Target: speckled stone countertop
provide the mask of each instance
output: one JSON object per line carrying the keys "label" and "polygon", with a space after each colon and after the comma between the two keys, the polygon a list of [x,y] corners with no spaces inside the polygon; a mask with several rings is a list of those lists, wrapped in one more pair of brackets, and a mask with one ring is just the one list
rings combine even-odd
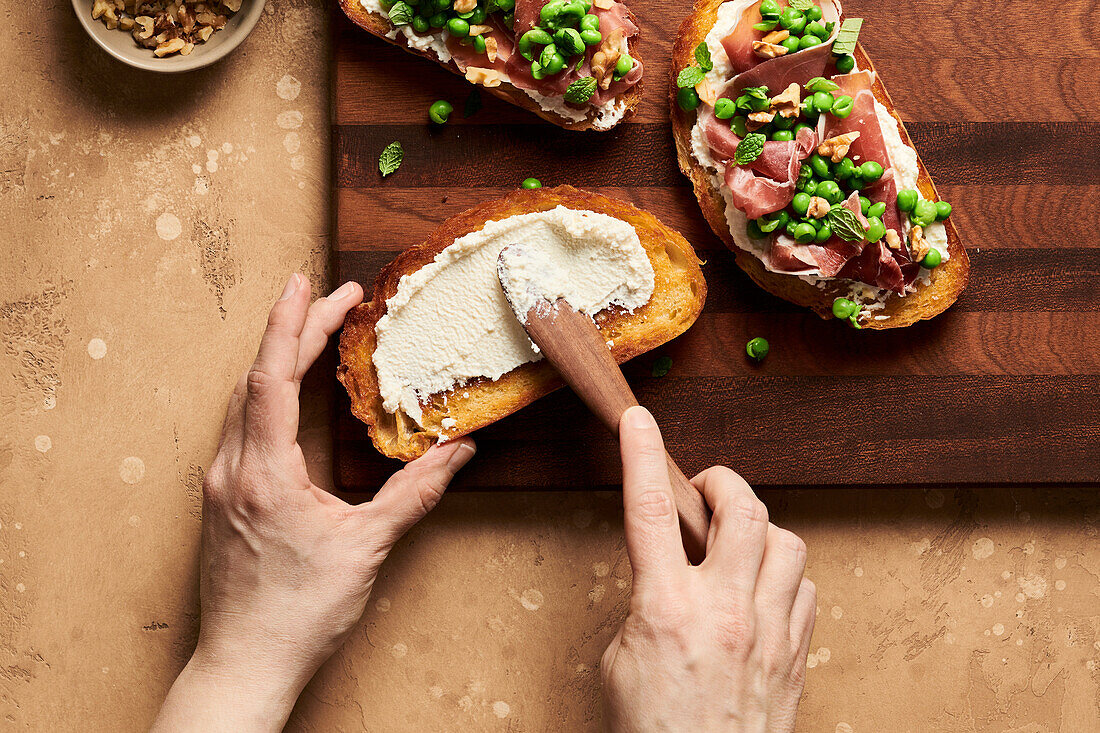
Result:
{"label": "speckled stone countertop", "polygon": [[[328,226],[327,11],[316,1],[271,0],[255,33],[224,64],[179,78],[162,78],[120,67],[85,39],[66,2],[8,6],[0,92],[0,216],[5,221],[0,313],[0,713],[6,730],[140,730],[148,724],[196,638],[199,484],[214,451],[226,393],[256,346],[267,307],[292,269],[326,283]],[[1094,490],[933,490],[765,492],[774,520],[804,536],[821,602],[800,726],[806,731],[1095,731],[1100,714],[1100,500]],[[290,723],[291,730],[585,730],[599,726],[598,659],[625,612],[629,580],[617,495],[578,493],[452,495],[400,545],[386,566],[360,628],[307,688]],[[304,392],[302,437],[319,481],[328,467],[329,408],[323,376]]]}

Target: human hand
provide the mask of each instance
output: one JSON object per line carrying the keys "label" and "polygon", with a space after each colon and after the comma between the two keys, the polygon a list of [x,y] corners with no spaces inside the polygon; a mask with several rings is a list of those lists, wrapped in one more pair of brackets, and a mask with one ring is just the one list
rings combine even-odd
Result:
{"label": "human hand", "polygon": [[645,408],[635,407],[624,413],[620,424],[626,545],[633,572],[632,597],[624,624],[603,655],[601,667],[606,725],[613,731],[792,731],[804,681],[807,655],[816,613],[816,590],[803,575],[807,549],[798,537],[769,523],[766,508],[738,475],[724,467],[711,467],[693,479],[713,511],[704,562],[690,566],[684,552],[671,491],[662,439],[655,421]]}
{"label": "human hand", "polygon": [[437,446],[392,476],[371,501],[353,507],[311,483],[297,438],[300,382],[347,314],[364,296],[360,286],[351,282],[310,306],[310,283],[295,273],[272,309],[254,365],[240,380],[231,396],[219,451],[204,481],[200,586],[201,620],[197,649],[168,696],[153,730],[281,730],[301,689],[361,617],[379,568],[394,544],[437,503],[451,478],[475,453],[472,441],[460,440]]}

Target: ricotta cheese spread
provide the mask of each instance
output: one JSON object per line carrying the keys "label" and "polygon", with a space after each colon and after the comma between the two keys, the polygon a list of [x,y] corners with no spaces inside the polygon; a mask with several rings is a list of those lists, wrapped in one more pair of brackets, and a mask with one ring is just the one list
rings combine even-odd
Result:
{"label": "ricotta cheese spread", "polygon": [[[446,45],[448,34],[446,29],[426,35],[418,35],[410,25],[404,25],[390,30],[386,35],[389,39],[395,39],[399,33],[405,37],[409,47],[422,51],[432,51],[444,63],[448,62],[453,58]],[[360,0],[361,6],[369,12],[388,19],[388,12],[381,4],[379,0]]]}
{"label": "ricotta cheese spread", "polygon": [[[549,272],[537,279],[547,292],[565,298],[577,310],[592,315],[615,304],[631,311],[649,302],[654,286],[654,272],[636,231],[629,223],[604,214],[558,207],[552,210],[518,215],[487,223],[481,230],[461,236],[418,271],[401,277],[396,293],[386,301],[387,313],[375,324],[376,346],[373,357],[384,409],[391,413],[402,410],[419,423],[422,416],[420,401],[479,378],[497,379],[518,366],[541,358],[506,300],[497,274],[497,260],[503,247],[520,242]],[[522,267],[516,274],[521,277],[530,270]]]}

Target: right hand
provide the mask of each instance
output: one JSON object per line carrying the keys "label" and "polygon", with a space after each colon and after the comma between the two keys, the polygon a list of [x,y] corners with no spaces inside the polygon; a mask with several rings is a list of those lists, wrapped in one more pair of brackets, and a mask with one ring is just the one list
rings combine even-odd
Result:
{"label": "right hand", "polygon": [[743,479],[727,468],[712,467],[692,479],[713,510],[705,560],[698,566],[690,565],[683,549],[661,435],[650,413],[636,406],[624,412],[620,425],[626,546],[633,573],[632,595],[627,618],[601,659],[605,722],[613,731],[791,731],[804,685],[807,655],[816,614],[816,590],[804,576],[806,545],[794,534],[769,524],[767,510]]}

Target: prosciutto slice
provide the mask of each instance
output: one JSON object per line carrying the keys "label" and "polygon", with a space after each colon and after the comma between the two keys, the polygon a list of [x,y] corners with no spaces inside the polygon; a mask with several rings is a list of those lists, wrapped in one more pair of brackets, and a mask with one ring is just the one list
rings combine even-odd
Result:
{"label": "prosciutto slice", "polygon": [[[852,259],[858,257],[865,248],[866,242],[852,242],[834,237],[821,244],[799,244],[784,233],[775,237],[765,254],[764,264],[769,270],[779,272],[815,274],[824,277],[836,277]],[[859,221],[865,226],[867,221],[861,213],[858,194],[854,193],[841,205],[854,213]]]}
{"label": "prosciutto slice", "polygon": [[[822,24],[832,22],[836,24],[830,37],[821,44],[806,50],[788,54],[772,59],[759,58],[752,49],[752,42],[760,39],[766,34],[751,27],[760,21],[759,10],[762,0],[747,7],[730,34],[721,41],[735,75],[742,74],[761,67],[773,67],[781,70],[777,72],[761,70],[762,76],[774,73],[784,74],[787,67],[795,67],[812,73],[801,74],[792,80],[803,81],[822,74],[830,61],[830,48],[839,31],[841,12],[841,5],[835,0],[821,0]],[[777,0],[781,8],[788,6],[787,0]],[[747,83],[743,86],[757,86],[761,83]],[[773,89],[787,86],[783,84]]]}

